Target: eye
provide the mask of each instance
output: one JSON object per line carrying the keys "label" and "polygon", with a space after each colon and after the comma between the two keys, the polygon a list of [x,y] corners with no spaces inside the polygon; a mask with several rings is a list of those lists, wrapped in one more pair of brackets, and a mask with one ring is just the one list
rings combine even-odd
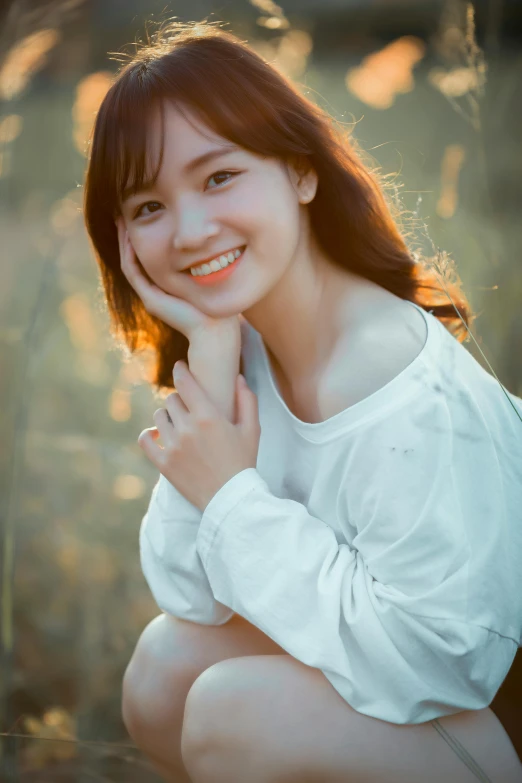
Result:
{"label": "eye", "polygon": [[[235,176],[241,172],[221,171],[216,171],[218,172],[214,172],[208,179],[207,182],[213,178],[223,176],[223,175],[231,177]],[[225,182],[231,181],[230,180],[230,179],[225,180]],[[223,182],[220,184],[224,184]]]}
{"label": "eye", "polygon": [[[155,205],[161,207],[161,203],[153,201],[148,201],[150,202],[146,202],[138,207],[134,215],[134,219],[135,218],[141,215],[142,211],[143,208],[151,205]],[[148,215],[153,214],[153,212],[149,212]],[[145,216],[147,216],[147,213],[145,213]],[[155,211],[157,210],[152,210]]]}

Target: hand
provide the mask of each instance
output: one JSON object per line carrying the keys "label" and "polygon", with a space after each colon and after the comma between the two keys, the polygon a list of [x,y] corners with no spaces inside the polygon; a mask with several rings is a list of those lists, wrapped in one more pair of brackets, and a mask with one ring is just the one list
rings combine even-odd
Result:
{"label": "hand", "polygon": [[142,301],[147,312],[183,334],[190,340],[198,333],[206,334],[210,331],[215,332],[217,328],[232,329],[234,333],[240,334],[239,315],[226,318],[218,319],[206,315],[184,299],[169,294],[148,280],[143,274],[141,270],[122,217],[114,221],[117,225],[121,268],[125,276]]}
{"label": "hand", "polygon": [[[166,406],[155,411],[154,420],[157,427],[145,429],[138,438],[138,443],[150,460],[184,497],[203,512],[214,495],[236,474],[249,467],[256,467],[260,436],[260,428],[257,397],[247,385],[241,386],[241,375],[237,376],[236,386],[237,402],[237,423],[232,423],[218,411],[206,393],[197,382],[184,362],[178,360],[174,367],[174,382],[178,393],[170,393],[165,400]],[[164,444],[163,448],[154,443],[160,435]]]}

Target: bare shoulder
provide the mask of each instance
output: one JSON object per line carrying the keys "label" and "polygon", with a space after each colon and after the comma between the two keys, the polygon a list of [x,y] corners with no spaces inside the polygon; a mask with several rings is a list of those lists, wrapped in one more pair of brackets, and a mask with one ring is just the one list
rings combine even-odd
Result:
{"label": "bare shoulder", "polygon": [[424,347],[427,337],[427,327],[423,315],[414,307],[402,300],[392,301],[389,306],[378,311],[359,328],[357,334],[341,338],[332,357],[330,367],[323,380],[323,393],[327,396],[330,416],[335,414],[371,395],[391,381],[415,360]]}

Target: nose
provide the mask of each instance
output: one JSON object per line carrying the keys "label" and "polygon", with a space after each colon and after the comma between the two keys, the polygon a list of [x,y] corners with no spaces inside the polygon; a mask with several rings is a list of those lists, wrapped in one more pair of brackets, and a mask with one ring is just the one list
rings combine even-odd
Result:
{"label": "nose", "polygon": [[179,251],[195,251],[208,244],[208,240],[215,236],[219,233],[219,228],[215,222],[210,220],[206,210],[191,203],[187,203],[184,207],[180,207],[178,211],[177,229],[174,230],[173,241],[174,248]]}

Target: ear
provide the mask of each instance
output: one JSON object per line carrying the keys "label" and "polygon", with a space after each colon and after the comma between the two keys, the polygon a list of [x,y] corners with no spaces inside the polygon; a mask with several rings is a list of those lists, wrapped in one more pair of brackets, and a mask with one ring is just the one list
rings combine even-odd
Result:
{"label": "ear", "polygon": [[300,204],[306,204],[311,202],[315,196],[317,190],[318,178],[316,171],[311,165],[309,161],[305,156],[301,156],[289,164],[291,181],[298,196]]}

